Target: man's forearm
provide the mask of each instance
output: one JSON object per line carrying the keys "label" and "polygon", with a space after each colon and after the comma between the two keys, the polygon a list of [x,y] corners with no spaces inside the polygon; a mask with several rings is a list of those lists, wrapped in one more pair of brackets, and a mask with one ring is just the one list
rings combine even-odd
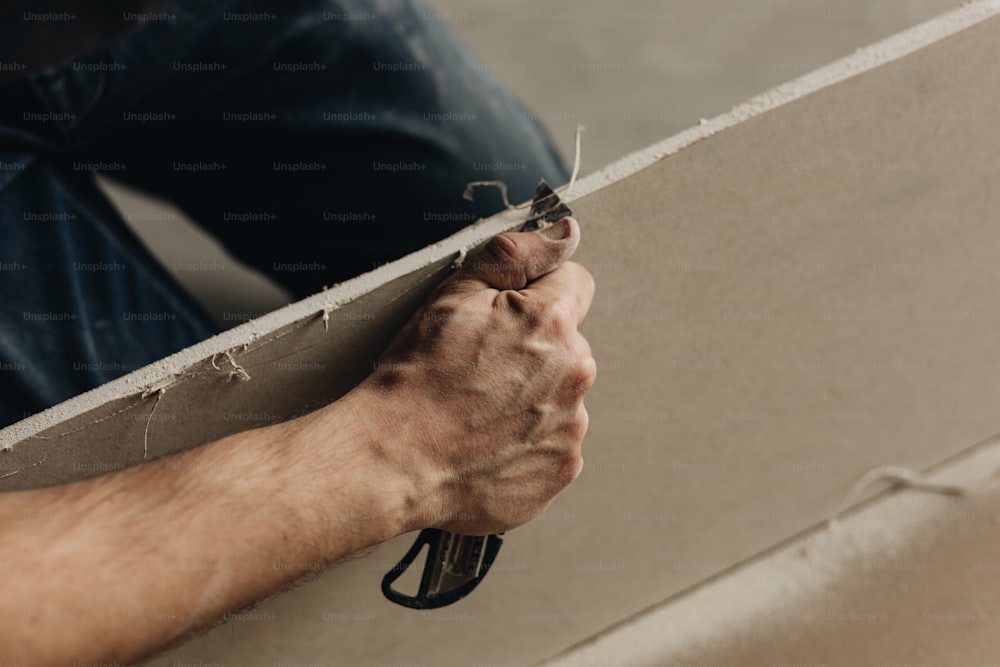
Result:
{"label": "man's forearm", "polygon": [[593,299],[594,281],[582,266],[566,261],[580,241],[577,222],[566,218],[540,232],[501,234],[439,286],[431,300],[407,323],[365,381],[337,403],[287,423],[235,435],[199,449],[97,479],[53,489],[0,494],[0,572],[5,577],[0,603],[0,662],[37,666],[134,661],[294,579],[341,557],[410,530],[428,526],[474,536],[507,531],[535,517],[582,471],[582,443],[588,420],[582,397],[594,382],[597,369],[588,344],[577,330]]}
{"label": "man's forearm", "polygon": [[[403,506],[407,492],[378,459],[378,447],[360,418],[358,401],[351,397],[296,421],[237,434],[198,449],[109,475],[61,487],[0,495],[0,563],[4,577],[0,617],[0,660],[35,666],[135,660],[300,576],[341,557],[405,532]],[[331,434],[319,443],[317,433]]]}

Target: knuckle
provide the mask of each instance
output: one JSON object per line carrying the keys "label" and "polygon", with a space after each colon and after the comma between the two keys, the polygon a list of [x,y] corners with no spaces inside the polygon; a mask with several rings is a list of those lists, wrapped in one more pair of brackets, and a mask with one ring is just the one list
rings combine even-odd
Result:
{"label": "knuckle", "polygon": [[493,238],[471,263],[470,270],[478,275],[497,289],[522,289],[527,283],[527,253],[523,243],[515,239],[510,235],[503,234]]}
{"label": "knuckle", "polygon": [[498,265],[497,269],[501,271],[508,271],[517,266],[523,263],[523,257],[524,253],[521,245],[517,240],[510,236],[505,234],[501,234],[493,238],[487,247],[487,253],[491,259],[495,261]]}
{"label": "knuckle", "polygon": [[588,359],[593,360],[592,350],[590,344],[584,336],[578,333],[576,337],[573,352],[576,358],[582,362]]}
{"label": "knuckle", "polygon": [[433,301],[444,298],[455,298],[459,296],[463,289],[462,281],[463,273],[457,272],[443,282],[436,288],[431,297]]}
{"label": "knuckle", "polygon": [[547,325],[554,335],[561,338],[566,337],[576,329],[576,322],[563,302],[558,301],[549,305],[544,314]]}
{"label": "knuckle", "polygon": [[521,258],[522,243],[520,243],[517,237],[508,233],[502,233],[494,237],[491,241],[493,248],[504,256],[514,259]]}
{"label": "knuckle", "polygon": [[567,346],[565,355],[562,362],[562,370],[564,381],[565,399],[578,400],[588,391],[592,388],[595,383],[597,374],[597,364],[591,353],[589,343],[581,336],[577,336],[577,341]]}
{"label": "knuckle", "polygon": [[448,297],[440,297],[426,306],[420,317],[421,321],[428,324],[443,324],[454,318],[457,314],[459,310],[458,304]]}
{"label": "knuckle", "polygon": [[561,486],[567,486],[578,477],[583,466],[583,460],[582,456],[577,450],[561,459],[557,468],[556,477]]}
{"label": "knuckle", "polygon": [[502,291],[497,295],[496,300],[504,304],[508,310],[523,318],[530,325],[535,325],[540,321],[542,312],[537,301],[531,298],[528,293],[510,289]]}
{"label": "knuckle", "polygon": [[581,394],[586,393],[595,384],[597,375],[597,365],[595,359],[591,356],[587,355],[579,359],[573,374],[573,378]]}
{"label": "knuckle", "polygon": [[571,261],[567,261],[564,265],[576,273],[579,281],[586,286],[591,291],[595,290],[596,284],[595,279],[589,270],[581,264]]}
{"label": "knuckle", "polygon": [[582,443],[589,426],[589,416],[585,408],[581,405],[574,417],[568,424],[567,429],[569,436],[576,445]]}

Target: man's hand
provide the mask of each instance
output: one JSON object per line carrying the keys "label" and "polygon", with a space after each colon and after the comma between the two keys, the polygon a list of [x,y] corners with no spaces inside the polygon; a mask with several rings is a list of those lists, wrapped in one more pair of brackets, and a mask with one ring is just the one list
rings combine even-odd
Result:
{"label": "man's hand", "polygon": [[576,327],[590,304],[594,283],[582,267],[565,261],[580,240],[576,222],[565,221],[542,233],[502,235],[441,286],[434,298],[403,330],[367,381],[335,403],[297,419],[231,435],[205,446],[114,473],[63,486],[0,494],[0,560],[7,572],[0,607],[0,662],[41,666],[134,661],[303,575],[342,557],[414,529],[435,526],[466,534],[500,532],[531,519],[580,472],[580,444],[588,421],[580,399],[594,381],[594,361]]}
{"label": "man's hand", "polygon": [[578,223],[568,217],[541,232],[504,234],[492,240],[483,251],[441,285],[430,302],[409,322],[377,365],[377,371],[353,393],[368,407],[369,425],[377,435],[382,460],[400,470],[410,480],[412,498],[408,529],[435,527],[463,534],[499,533],[526,522],[545,509],[555,494],[576,478],[582,469],[581,443],[588,424],[582,396],[594,383],[597,368],[587,342],[576,330],[592,302],[594,280],[582,266],[568,261],[580,240]]}

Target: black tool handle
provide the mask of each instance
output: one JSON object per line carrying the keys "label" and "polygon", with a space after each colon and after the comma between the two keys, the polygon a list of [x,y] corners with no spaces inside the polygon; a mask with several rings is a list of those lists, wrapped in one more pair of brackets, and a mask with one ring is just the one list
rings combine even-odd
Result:
{"label": "black tool handle", "polygon": [[[383,577],[381,588],[386,598],[400,605],[415,609],[435,609],[449,605],[463,598],[477,587],[491,567],[502,544],[501,535],[475,536],[464,536],[437,529],[423,529],[406,555]],[[420,583],[416,595],[406,595],[393,588],[392,584],[407,571],[425,545],[429,547]]]}

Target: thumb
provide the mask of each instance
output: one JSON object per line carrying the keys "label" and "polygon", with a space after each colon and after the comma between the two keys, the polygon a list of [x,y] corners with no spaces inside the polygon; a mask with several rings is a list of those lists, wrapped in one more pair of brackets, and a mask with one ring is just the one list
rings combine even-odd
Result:
{"label": "thumb", "polygon": [[580,232],[578,223],[573,218],[564,218],[541,231],[504,233],[493,238],[475,257],[467,261],[461,272],[454,277],[460,281],[466,280],[500,290],[517,290],[526,287],[528,283],[556,269],[572,256],[579,244]]}

